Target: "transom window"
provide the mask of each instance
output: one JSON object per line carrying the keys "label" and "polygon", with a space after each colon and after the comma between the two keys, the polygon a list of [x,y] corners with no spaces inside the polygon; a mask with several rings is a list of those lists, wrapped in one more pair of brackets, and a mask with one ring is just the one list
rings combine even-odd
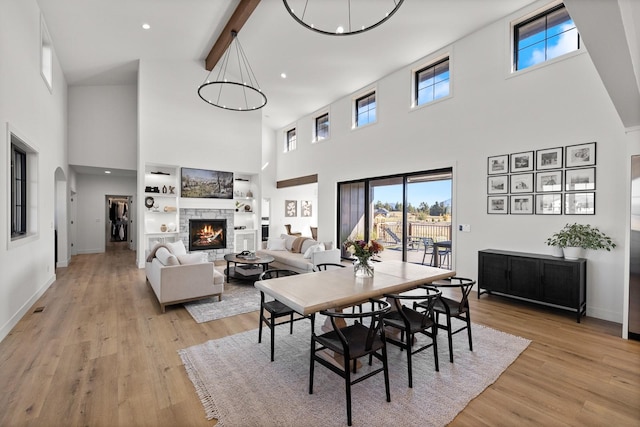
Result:
{"label": "transom window", "polygon": [[450,92],[449,87],[450,78],[449,65],[449,59],[448,57],[438,62],[421,69],[415,73],[415,104],[419,106],[449,95]]}
{"label": "transom window", "polygon": [[288,152],[296,149],[296,142],[297,138],[296,133],[296,128],[292,128],[286,132],[285,151],[286,152]]}
{"label": "transom window", "polygon": [[11,162],[10,166],[11,172],[11,236],[12,239],[25,235],[27,231],[27,155],[25,151],[19,148],[16,144],[11,143]]}
{"label": "transom window", "polygon": [[580,49],[580,38],[577,29],[563,3],[554,8],[514,26],[514,64],[515,70],[521,70]]}
{"label": "transom window", "polygon": [[319,141],[323,140],[329,137],[329,113],[327,112],[315,118],[315,135],[314,140]]}
{"label": "transom window", "polygon": [[360,127],[372,123],[376,121],[376,95],[375,90],[361,97],[356,99],[355,104],[355,127]]}

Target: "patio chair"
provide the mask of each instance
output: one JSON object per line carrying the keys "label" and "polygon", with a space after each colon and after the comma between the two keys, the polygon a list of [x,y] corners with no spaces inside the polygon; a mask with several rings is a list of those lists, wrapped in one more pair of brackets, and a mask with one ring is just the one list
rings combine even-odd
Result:
{"label": "patio chair", "polygon": [[428,237],[423,237],[422,241],[424,248],[422,263],[424,266],[427,255],[428,255],[430,256],[430,260],[429,265],[433,265],[434,250],[433,243],[434,243],[432,238]]}

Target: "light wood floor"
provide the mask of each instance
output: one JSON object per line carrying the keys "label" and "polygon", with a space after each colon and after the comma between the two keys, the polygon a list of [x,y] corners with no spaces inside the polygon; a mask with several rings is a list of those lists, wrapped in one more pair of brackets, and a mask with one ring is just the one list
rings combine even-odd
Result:
{"label": "light wood floor", "polygon": [[[257,327],[257,313],[251,313],[197,325],[182,306],[169,307],[162,315],[153,293],[145,281],[144,271],[135,268],[135,254],[120,245],[106,253],[74,256],[68,268],[58,269],[57,280],[0,345],[0,426],[212,426],[216,421],[207,421],[200,402],[177,354],[179,349]],[[452,426],[518,426],[522,425],[623,426],[640,426],[640,343],[620,339],[619,325],[588,318],[578,325],[571,314],[518,303],[493,296],[484,296],[478,302],[474,292],[472,300],[473,321],[533,340],[529,347],[497,381],[472,402],[453,422]],[[40,313],[32,313],[39,306],[45,309]]]}

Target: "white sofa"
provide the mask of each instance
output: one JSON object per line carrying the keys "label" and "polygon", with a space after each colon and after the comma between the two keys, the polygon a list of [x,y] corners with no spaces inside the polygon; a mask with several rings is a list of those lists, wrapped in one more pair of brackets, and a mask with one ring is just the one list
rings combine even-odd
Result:
{"label": "white sofa", "polygon": [[203,261],[203,254],[187,254],[182,240],[174,243],[158,244],[152,249],[147,258],[145,270],[147,279],[156,295],[163,313],[167,305],[174,304],[216,296],[221,300],[224,289],[224,276],[214,269],[214,263]]}
{"label": "white sofa", "polygon": [[[340,263],[341,259],[341,250],[332,248],[332,243],[324,242],[319,242],[307,237],[300,237],[283,234],[279,237],[275,238],[270,238],[263,249],[256,252],[257,256],[271,255],[275,260],[271,267],[276,268],[290,269],[302,273],[313,272],[314,266],[324,263]],[[308,258],[304,257],[307,252]]]}

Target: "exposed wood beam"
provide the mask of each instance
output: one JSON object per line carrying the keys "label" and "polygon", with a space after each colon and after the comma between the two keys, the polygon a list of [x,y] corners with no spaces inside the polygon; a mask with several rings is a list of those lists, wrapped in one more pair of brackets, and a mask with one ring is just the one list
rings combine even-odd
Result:
{"label": "exposed wood beam", "polygon": [[318,175],[316,174],[285,180],[277,181],[277,188],[284,188],[293,186],[304,185],[318,182]]}
{"label": "exposed wood beam", "polygon": [[261,0],[240,0],[240,2],[218,38],[214,44],[206,59],[205,64],[207,70],[211,71],[224,53],[232,40],[231,32],[234,31],[239,33],[240,30],[251,15]]}

